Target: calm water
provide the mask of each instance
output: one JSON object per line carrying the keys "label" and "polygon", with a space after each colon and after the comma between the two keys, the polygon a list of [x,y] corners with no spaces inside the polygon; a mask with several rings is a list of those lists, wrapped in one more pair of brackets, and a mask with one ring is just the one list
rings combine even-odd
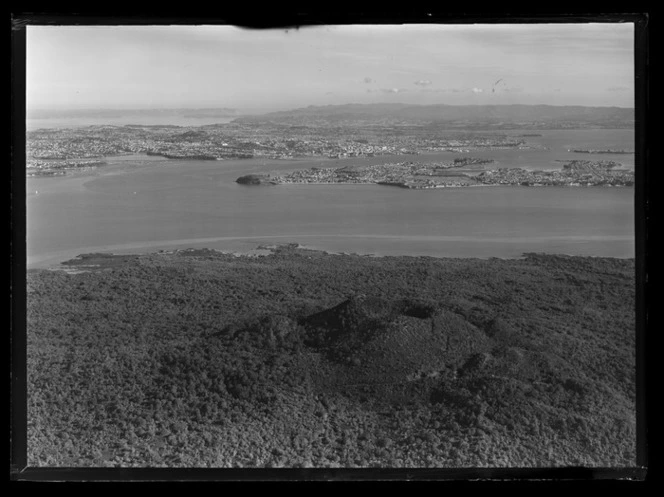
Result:
{"label": "calm water", "polygon": [[[249,187],[234,183],[239,175],[260,171],[287,171],[319,165],[340,166],[350,163],[372,163],[404,161],[404,157],[376,157],[368,159],[268,161],[256,160],[218,161],[171,161],[153,157],[136,156],[111,159],[111,164],[90,175],[27,179],[28,267],[45,267],[88,251],[136,252],[187,247],[206,247],[224,250],[249,250],[262,243],[294,243],[339,252],[371,253],[381,255],[420,255],[466,257],[519,257],[525,251],[620,257],[634,257],[634,188],[573,188],[484,187],[429,190],[411,190],[370,185],[289,185]],[[503,167],[559,168],[556,159],[581,158],[612,159],[633,167],[633,155],[594,156],[566,153],[567,148],[633,148],[633,132],[624,130],[542,131],[543,137],[527,138],[549,147],[549,151],[489,151],[469,155],[495,157]],[[459,154],[443,153],[429,155],[431,159],[449,160]]]}

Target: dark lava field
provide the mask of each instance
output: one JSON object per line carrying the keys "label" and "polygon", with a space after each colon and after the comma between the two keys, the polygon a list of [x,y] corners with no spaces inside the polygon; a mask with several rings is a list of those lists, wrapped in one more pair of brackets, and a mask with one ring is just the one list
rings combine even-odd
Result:
{"label": "dark lava field", "polygon": [[290,245],[273,248],[264,256],[239,256],[208,250],[190,250],[130,256],[86,254],[62,266],[78,271],[29,270],[27,283],[28,393],[28,461],[30,466],[370,468],[555,467],[567,466],[628,467],[635,466],[635,260],[527,254],[521,259],[451,259],[324,254]]}

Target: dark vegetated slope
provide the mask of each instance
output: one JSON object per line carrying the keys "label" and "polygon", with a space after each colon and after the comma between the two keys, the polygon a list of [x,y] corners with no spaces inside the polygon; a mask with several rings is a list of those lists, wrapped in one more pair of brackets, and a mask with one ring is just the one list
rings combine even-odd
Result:
{"label": "dark vegetated slope", "polygon": [[282,246],[266,257],[239,257],[208,251],[155,254],[105,262],[98,256],[99,270],[74,275],[54,270],[28,272],[29,459],[31,465],[84,466],[264,466],[369,467],[548,466],[552,465],[629,466],[634,464],[634,261],[530,254],[522,260],[489,260],[340,256]]}

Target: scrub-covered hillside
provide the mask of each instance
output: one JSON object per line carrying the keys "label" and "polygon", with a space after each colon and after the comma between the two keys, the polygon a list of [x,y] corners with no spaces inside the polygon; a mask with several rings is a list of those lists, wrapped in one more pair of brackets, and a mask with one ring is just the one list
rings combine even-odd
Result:
{"label": "scrub-covered hillside", "polygon": [[529,254],[518,260],[332,255],[285,245],[262,256],[238,256],[207,250],[190,250],[135,256],[86,255],[67,264],[84,271],[28,271],[29,464],[35,466],[339,467],[628,466],[635,465],[635,297],[633,260]]}

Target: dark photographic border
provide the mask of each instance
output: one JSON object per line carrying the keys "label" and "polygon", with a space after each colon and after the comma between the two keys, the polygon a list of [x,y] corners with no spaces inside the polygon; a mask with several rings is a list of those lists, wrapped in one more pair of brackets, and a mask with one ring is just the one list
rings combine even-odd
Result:
{"label": "dark photographic border", "polygon": [[[633,480],[642,481],[646,479],[648,461],[646,379],[646,315],[652,295],[647,282],[648,260],[647,237],[649,218],[650,181],[648,140],[649,126],[649,45],[650,19],[647,13],[612,14],[601,13],[561,14],[527,14],[515,13],[486,14],[472,13],[444,14],[424,11],[405,15],[318,13],[287,13],[280,11],[257,16],[235,15],[209,16],[157,14],[134,14],[130,15],[50,13],[13,13],[12,18],[11,45],[11,193],[11,279],[10,286],[11,329],[10,338],[11,430],[10,436],[11,454],[10,479],[21,481],[311,481],[480,480],[502,481],[511,480]],[[426,23],[461,24],[478,23],[544,23],[629,22],[635,25],[635,161],[636,299],[637,395],[637,466],[633,468],[589,468],[581,467],[559,468],[367,469],[293,469],[67,468],[37,468],[27,466],[27,392],[25,295],[26,289],[25,129],[26,25],[82,25],[231,24],[253,29],[276,28],[297,28],[302,26],[330,24],[381,24]]]}

